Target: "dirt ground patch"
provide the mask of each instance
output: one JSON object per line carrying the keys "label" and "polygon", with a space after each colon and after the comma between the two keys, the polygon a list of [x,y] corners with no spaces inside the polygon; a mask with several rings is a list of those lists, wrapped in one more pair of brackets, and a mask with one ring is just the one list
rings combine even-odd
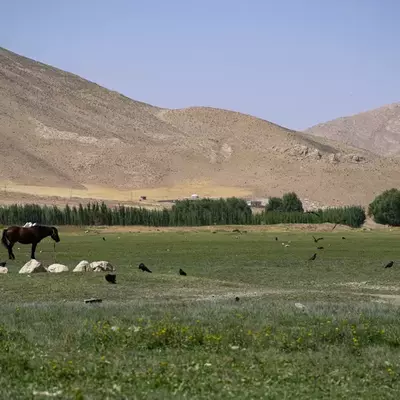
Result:
{"label": "dirt ground patch", "polygon": [[388,285],[377,285],[371,284],[366,281],[364,282],[351,282],[339,283],[335,285],[349,287],[359,289],[377,290],[398,291],[400,290],[400,286]]}
{"label": "dirt ground patch", "polygon": [[[328,232],[332,231],[334,224],[327,223],[325,224],[287,224],[265,225],[219,225],[215,226],[177,227],[157,227],[135,226],[113,226],[91,227],[85,229],[88,233],[92,232],[115,233],[157,232],[194,232],[199,231],[217,232],[233,232],[234,230],[238,230],[242,232],[289,232],[291,231]],[[347,226],[341,225],[337,225],[334,231],[348,231],[354,229]]]}
{"label": "dirt ground patch", "polygon": [[[10,182],[0,182],[0,189],[4,188],[0,193],[0,201],[11,199],[21,202],[21,199],[25,199],[31,197],[49,201],[56,199],[71,204],[71,201],[86,202],[90,200],[105,201],[117,203],[124,203],[146,205],[157,205],[159,200],[166,200],[190,197],[193,193],[197,193],[200,197],[244,197],[253,195],[251,191],[237,187],[223,186],[216,185],[206,181],[197,181],[173,185],[169,187],[160,187],[126,190],[120,190],[112,188],[93,185],[84,185],[85,189],[78,189],[67,187],[54,187],[26,185],[18,184]],[[139,201],[140,196],[147,196],[147,201]]]}
{"label": "dirt ground patch", "polygon": [[400,305],[400,295],[382,294],[370,294],[370,296],[373,296],[379,298],[376,300],[373,301],[375,302],[379,302],[390,303],[394,305]]}
{"label": "dirt ground patch", "polygon": [[4,191],[0,191],[0,205],[23,204],[35,204],[43,206],[55,205],[62,208],[68,204],[70,206],[78,206],[80,203],[83,204],[99,202],[103,202],[110,207],[114,207],[122,204],[123,205],[133,207],[139,207],[153,209],[158,209],[169,208],[171,204],[165,203],[159,203],[155,201],[139,201],[121,200],[123,201],[97,198],[89,196],[85,197],[70,197],[38,195],[30,193],[8,191]]}

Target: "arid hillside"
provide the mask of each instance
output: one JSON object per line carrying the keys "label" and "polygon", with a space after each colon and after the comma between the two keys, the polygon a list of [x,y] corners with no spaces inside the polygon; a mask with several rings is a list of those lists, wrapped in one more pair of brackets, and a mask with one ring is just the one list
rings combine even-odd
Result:
{"label": "arid hillside", "polygon": [[126,199],[128,193],[151,193],[152,199],[187,196],[194,192],[202,196],[223,196],[227,195],[260,196],[281,195],[284,191],[294,190],[304,199],[323,205],[366,203],[383,190],[398,185],[400,181],[400,161],[381,157],[371,152],[325,138],[320,138],[291,130],[251,116],[226,110],[198,107],[176,110],[164,109],[130,99],[72,74],[32,60],[0,48],[0,144],[2,151],[2,167],[0,171],[0,187],[7,185],[9,197],[13,191],[30,195],[99,198]]}
{"label": "arid hillside", "polygon": [[394,103],[376,109],[350,116],[337,119],[311,127],[305,131],[308,134],[340,141],[361,148],[366,149],[379,155],[386,156],[400,156],[400,103]]}

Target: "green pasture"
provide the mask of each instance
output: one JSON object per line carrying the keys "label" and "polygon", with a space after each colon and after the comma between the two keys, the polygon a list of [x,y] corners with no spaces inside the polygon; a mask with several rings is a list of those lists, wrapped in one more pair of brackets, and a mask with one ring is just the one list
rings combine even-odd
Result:
{"label": "green pasture", "polygon": [[[71,272],[58,274],[44,273],[25,275],[17,272],[29,258],[30,246],[16,244],[14,251],[17,260],[7,262],[8,274],[0,274],[0,398],[9,399],[185,399],[259,399],[348,399],[400,399],[400,232],[336,231],[328,233],[288,232],[253,232],[240,226],[239,234],[232,229],[211,231],[196,230],[176,232],[107,233],[60,230],[61,241],[54,250],[51,239],[45,239],[37,248],[36,257],[46,265],[56,262],[67,265]],[[116,267],[117,285],[106,283],[103,273],[73,273],[72,269],[82,260],[94,261],[107,260]],[[84,298],[102,298],[102,304],[84,304]],[[137,269],[141,261],[154,272],[150,274]],[[383,267],[392,259],[395,265],[387,270]],[[178,275],[179,267],[188,273],[186,277]],[[316,244],[311,236],[325,238]],[[8,252],[2,248],[3,261]],[[315,252],[318,257],[308,261]]]}

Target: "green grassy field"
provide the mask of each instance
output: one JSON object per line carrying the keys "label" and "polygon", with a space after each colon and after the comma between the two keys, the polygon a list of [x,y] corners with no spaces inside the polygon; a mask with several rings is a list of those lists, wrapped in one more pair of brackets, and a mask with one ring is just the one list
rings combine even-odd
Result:
{"label": "green grassy field", "polygon": [[[58,398],[63,399],[203,399],[207,398],[270,399],[400,399],[400,248],[400,232],[379,233],[354,231],[313,234],[325,238],[317,244],[325,248],[317,251],[310,232],[250,232],[242,234],[219,231],[215,233],[201,231],[99,234],[79,232],[66,232],[60,228],[61,241],[53,254],[53,244],[48,238],[38,246],[37,259],[48,265],[55,261],[68,265],[71,271],[80,260],[107,260],[117,267],[117,285],[106,283],[103,273],[76,273],[19,275],[18,271],[29,258],[29,246],[15,245],[16,261],[8,261],[9,273],[0,276],[0,399]],[[104,300],[101,304],[84,304],[83,299],[96,296]],[[143,273],[136,267],[143,261],[154,273]],[[396,261],[392,269],[382,268],[390,260]],[[178,268],[183,268],[189,276],[178,276]],[[306,261],[315,252],[319,253],[315,261]]]}

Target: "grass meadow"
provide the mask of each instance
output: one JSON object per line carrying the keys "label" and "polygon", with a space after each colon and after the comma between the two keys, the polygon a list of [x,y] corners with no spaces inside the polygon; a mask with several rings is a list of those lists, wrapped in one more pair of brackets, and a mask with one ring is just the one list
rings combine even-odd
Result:
{"label": "grass meadow", "polygon": [[[108,260],[117,268],[117,285],[106,283],[103,273],[75,273],[19,275],[18,271],[29,258],[30,246],[16,244],[15,249],[16,260],[6,262],[10,272],[0,276],[0,399],[212,399],[351,399],[400,399],[400,232],[345,231],[321,232],[287,232],[249,231],[245,233],[232,232],[233,228],[210,231],[188,229],[163,232],[108,233],[60,228],[61,241],[53,253],[53,242],[47,239],[37,246],[37,259],[48,265],[55,261],[69,266],[71,271],[80,260]],[[85,305],[84,298],[101,297],[102,303]],[[138,270],[139,262],[143,262],[154,272],[150,274]],[[382,268],[390,259],[396,261],[392,269]],[[179,267],[187,271],[187,276],[178,275]],[[311,235],[325,238],[316,244]],[[307,261],[316,252],[317,260]],[[3,247],[3,260],[7,253]]]}

